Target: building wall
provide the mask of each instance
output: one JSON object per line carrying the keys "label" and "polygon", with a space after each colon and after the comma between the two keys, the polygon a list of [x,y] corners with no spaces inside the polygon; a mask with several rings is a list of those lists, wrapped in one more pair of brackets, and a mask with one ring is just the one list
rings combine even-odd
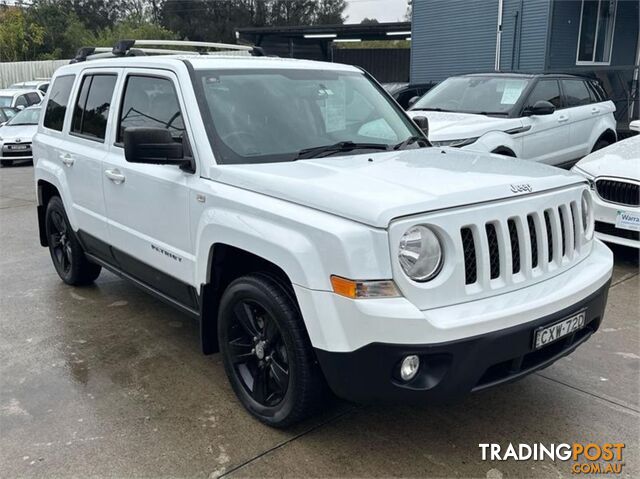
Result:
{"label": "building wall", "polygon": [[[553,7],[547,64],[548,69],[576,68],[577,45],[578,41],[582,0],[554,0]],[[618,0],[616,14],[614,36],[610,66],[630,66],[635,63],[640,15],[640,0]],[[584,66],[583,69],[594,69],[589,66]]]}
{"label": "building wall", "polygon": [[503,26],[500,70],[505,71],[515,70],[530,71],[539,71],[544,68],[546,51],[547,37],[551,4],[550,0],[504,0],[503,7]]}
{"label": "building wall", "polygon": [[443,80],[449,76],[457,74],[494,71],[498,4],[498,0],[413,0],[412,29],[411,74],[411,83],[424,83]]}

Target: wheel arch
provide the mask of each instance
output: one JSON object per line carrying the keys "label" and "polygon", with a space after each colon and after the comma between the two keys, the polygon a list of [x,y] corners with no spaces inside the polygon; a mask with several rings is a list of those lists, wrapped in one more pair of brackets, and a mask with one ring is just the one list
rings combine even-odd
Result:
{"label": "wheel arch", "polygon": [[506,146],[502,145],[501,145],[492,150],[491,153],[495,154],[499,154],[505,156],[514,157],[512,158],[517,158],[517,156],[515,152],[510,148]]}
{"label": "wheel arch", "polygon": [[208,257],[206,282],[201,286],[201,341],[203,354],[211,354],[219,351],[217,328],[218,314],[220,301],[225,290],[235,279],[248,274],[258,272],[267,274],[276,280],[288,290],[293,301],[298,305],[289,275],[277,264],[265,258],[247,250],[225,243],[216,243],[211,246]]}
{"label": "wheel arch", "polygon": [[591,146],[591,151],[599,141],[604,140],[611,144],[615,143],[617,140],[617,135],[615,131],[610,128],[608,128],[598,136],[593,142]]}
{"label": "wheel arch", "polygon": [[48,246],[48,240],[46,234],[45,219],[46,209],[50,199],[55,196],[61,196],[57,187],[51,183],[45,180],[39,179],[37,182],[37,211],[39,234],[40,244],[44,247]]}

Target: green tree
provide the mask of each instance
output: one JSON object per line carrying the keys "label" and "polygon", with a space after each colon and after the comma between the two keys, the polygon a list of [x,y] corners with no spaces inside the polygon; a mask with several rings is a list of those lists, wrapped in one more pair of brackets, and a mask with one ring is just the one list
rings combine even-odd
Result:
{"label": "green tree", "polygon": [[28,21],[22,9],[18,7],[9,7],[0,10],[0,61],[20,61],[25,60],[31,57],[36,49],[43,43],[44,35],[44,29],[39,25]]}

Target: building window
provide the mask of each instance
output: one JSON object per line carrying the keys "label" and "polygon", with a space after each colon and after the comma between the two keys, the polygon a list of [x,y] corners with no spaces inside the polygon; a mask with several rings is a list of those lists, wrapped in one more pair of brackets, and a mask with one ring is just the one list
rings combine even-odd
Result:
{"label": "building window", "polygon": [[609,64],[611,55],[615,22],[617,0],[582,0],[579,36],[578,39],[577,60],[576,64]]}

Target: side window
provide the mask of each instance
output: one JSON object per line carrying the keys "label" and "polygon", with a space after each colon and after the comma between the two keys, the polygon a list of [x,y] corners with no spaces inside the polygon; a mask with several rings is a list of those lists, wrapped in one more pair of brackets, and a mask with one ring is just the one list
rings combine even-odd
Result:
{"label": "side window", "polygon": [[44,119],[44,126],[53,130],[62,131],[67,105],[72,87],[75,79],[75,75],[68,75],[56,78],[53,85],[46,107]]}
{"label": "side window", "polygon": [[583,80],[562,80],[565,99],[568,107],[574,107],[584,105],[591,103],[591,98],[589,90]]}
{"label": "side window", "polygon": [[602,102],[607,101],[607,96],[599,82],[595,80],[587,81],[587,84],[591,93],[592,98],[594,102]]}
{"label": "side window", "polygon": [[119,123],[117,139],[117,144],[122,142],[125,129],[131,127],[142,127],[165,128],[169,130],[174,138],[178,141],[183,135],[185,129],[177,95],[172,82],[168,79],[155,77],[131,75],[127,78],[122,105],[119,117]]}
{"label": "side window", "polygon": [[71,131],[80,135],[104,141],[109,111],[117,76],[109,74],[96,74],[84,76],[73,115]]}
{"label": "side window", "polygon": [[25,96],[27,96],[27,100],[29,104],[29,105],[38,104],[41,100],[40,96],[36,93],[29,93]]}
{"label": "side window", "polygon": [[524,109],[531,108],[539,101],[546,101],[552,104],[558,109],[562,107],[561,97],[558,82],[557,80],[541,80],[536,85],[530,94]]}
{"label": "side window", "polygon": [[23,106],[25,107],[28,106],[26,95],[20,95],[17,99],[15,105],[16,107]]}

